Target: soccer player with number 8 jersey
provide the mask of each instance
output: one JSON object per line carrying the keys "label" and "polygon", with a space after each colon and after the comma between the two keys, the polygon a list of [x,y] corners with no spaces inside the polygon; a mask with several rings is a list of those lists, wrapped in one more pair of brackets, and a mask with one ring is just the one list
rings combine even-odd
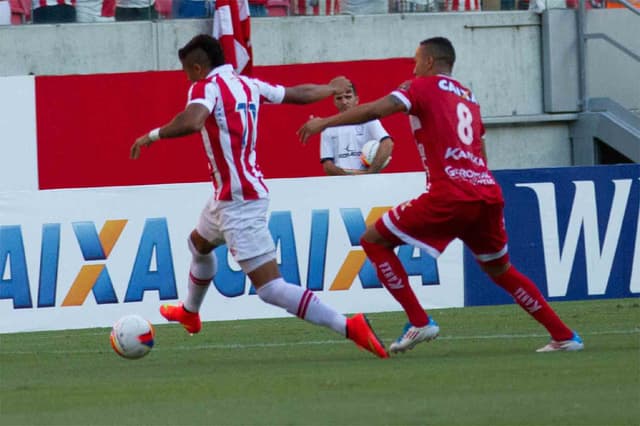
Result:
{"label": "soccer player with number 8 jersey", "polygon": [[479,104],[470,90],[451,77],[455,56],[454,47],[447,38],[435,37],[421,41],[415,53],[415,78],[404,83],[389,95],[327,118],[313,118],[298,130],[302,142],[329,127],[361,123],[400,112],[407,112],[421,161],[427,174],[426,191],[416,198],[396,206],[367,228],[361,239],[361,245],[374,266],[381,282],[405,310],[409,320],[401,335],[390,347],[390,352],[405,352],[421,342],[435,339],[439,333],[439,326],[425,311],[409,285],[408,276],[394,250],[397,245],[409,244],[420,248],[437,258],[453,239],[460,238],[473,252],[478,263],[494,282],[508,292],[522,308],[547,329],[551,336],[551,341],[537,352],[574,351],[583,349],[583,342],[577,333],[568,328],[549,305],[535,284],[510,263],[504,221],[502,191],[487,166],[483,140],[485,131],[481,118]]}

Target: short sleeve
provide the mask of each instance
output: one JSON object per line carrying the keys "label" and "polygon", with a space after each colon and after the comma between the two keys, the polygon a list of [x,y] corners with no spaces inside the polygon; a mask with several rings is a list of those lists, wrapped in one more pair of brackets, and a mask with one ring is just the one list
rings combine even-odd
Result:
{"label": "short sleeve", "polygon": [[334,146],[333,148],[332,139],[328,131],[324,130],[321,134],[320,149],[320,157],[321,161],[328,159],[334,159],[335,157]]}
{"label": "short sleeve", "polygon": [[199,103],[203,105],[211,112],[213,111],[218,95],[218,91],[217,86],[205,80],[204,80],[193,83],[189,90],[188,100],[187,104]]}
{"label": "short sleeve", "polygon": [[260,102],[267,102],[275,104],[280,104],[284,99],[285,94],[285,90],[284,86],[280,85],[274,85],[262,81],[257,79],[253,79],[253,82],[257,85],[260,95]]}
{"label": "short sleeve", "polygon": [[415,87],[415,80],[411,80],[403,83],[395,90],[390,94],[395,97],[405,105],[406,112],[410,113],[413,106],[415,104],[414,99],[413,90],[411,89]]}

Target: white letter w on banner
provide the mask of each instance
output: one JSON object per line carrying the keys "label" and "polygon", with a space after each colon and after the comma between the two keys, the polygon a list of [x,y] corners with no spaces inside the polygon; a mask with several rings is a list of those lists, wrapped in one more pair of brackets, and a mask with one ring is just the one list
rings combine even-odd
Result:
{"label": "white letter w on banner", "polygon": [[540,218],[549,297],[566,296],[570,277],[572,272],[581,230],[584,237],[587,286],[589,295],[600,295],[605,294],[621,231],[622,223],[629,197],[632,180],[628,179],[613,180],[615,188],[607,225],[603,232],[604,240],[601,246],[594,181],[574,181],[575,193],[564,240],[564,245],[560,247],[560,231],[558,227],[558,214],[554,184],[550,182],[516,184],[516,186],[531,188],[535,193],[539,202]]}

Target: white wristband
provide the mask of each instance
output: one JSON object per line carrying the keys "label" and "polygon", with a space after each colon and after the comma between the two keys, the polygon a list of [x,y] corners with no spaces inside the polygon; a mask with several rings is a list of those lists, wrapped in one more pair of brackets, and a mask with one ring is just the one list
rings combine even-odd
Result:
{"label": "white wristband", "polygon": [[156,128],[152,130],[151,130],[148,135],[149,139],[154,142],[160,139],[160,133],[159,135],[160,128]]}

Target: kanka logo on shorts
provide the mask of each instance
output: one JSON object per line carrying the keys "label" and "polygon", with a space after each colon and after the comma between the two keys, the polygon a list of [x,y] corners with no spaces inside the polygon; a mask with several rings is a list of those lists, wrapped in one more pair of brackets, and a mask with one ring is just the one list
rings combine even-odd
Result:
{"label": "kanka logo on shorts", "polygon": [[[309,290],[320,291],[325,290],[334,291],[349,290],[358,277],[363,289],[382,288],[370,261],[360,246],[360,239],[368,224],[374,223],[389,207],[375,207],[370,210],[365,219],[360,208],[340,208],[339,214],[348,238],[348,244],[351,248],[342,261],[335,276],[325,276],[327,262],[331,212],[327,209],[311,210],[307,271],[305,284],[301,281],[297,247],[291,211],[275,211],[271,213],[269,224],[270,231],[280,251],[280,267],[283,277],[290,283],[306,286]],[[438,284],[438,274],[436,261],[427,254],[410,246],[403,246],[398,247],[398,255],[409,276],[417,277],[422,285],[431,285]],[[232,269],[227,262],[221,261],[228,258],[226,246],[222,246],[216,249],[218,261],[218,271],[214,280],[214,284],[220,293],[228,297],[235,297],[246,294],[246,278],[244,272]],[[331,235],[335,235],[337,230],[333,230]],[[250,294],[255,291],[251,287]]]}
{"label": "kanka logo on shorts", "polygon": [[[97,304],[119,303],[119,298],[115,291],[107,264],[110,256],[127,224],[127,220],[106,220],[99,232],[94,222],[83,221],[73,222],[71,226],[84,263],[73,280],[60,306],[78,306],[84,304],[91,291]],[[123,302],[141,301],[145,291],[158,291],[161,299],[175,299],[177,296],[171,249],[167,224],[164,218],[146,219],[135,257]],[[0,299],[13,299],[14,308],[29,308],[33,307],[29,273],[21,226],[13,225],[0,227]],[[47,223],[42,226],[37,302],[39,308],[56,306],[62,240],[61,235],[62,223]],[[68,249],[66,255],[72,250]]]}

